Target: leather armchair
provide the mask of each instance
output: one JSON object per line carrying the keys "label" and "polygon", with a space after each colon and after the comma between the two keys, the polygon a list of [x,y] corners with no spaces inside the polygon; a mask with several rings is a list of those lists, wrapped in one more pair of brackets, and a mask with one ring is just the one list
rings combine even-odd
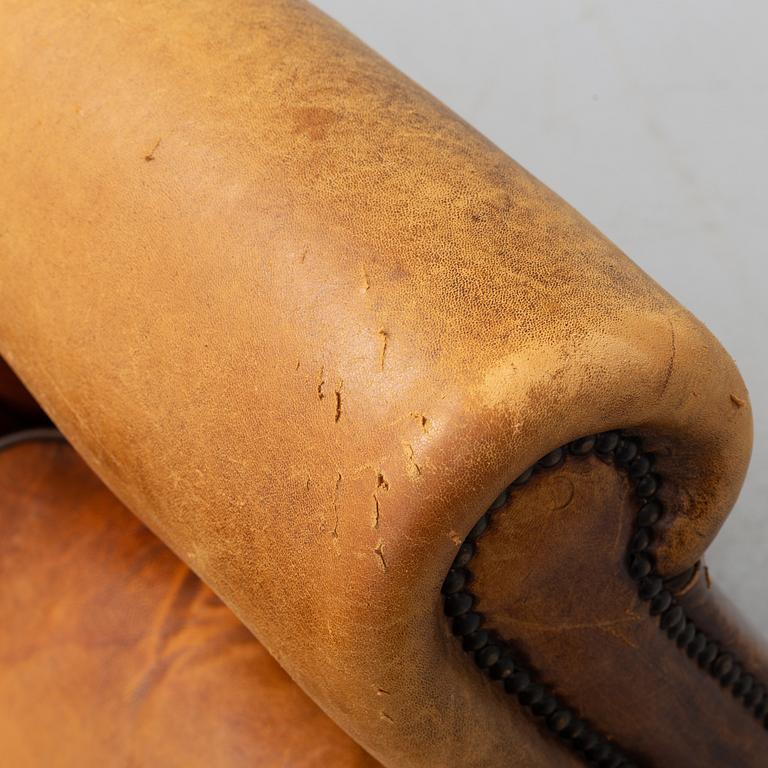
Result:
{"label": "leather armchair", "polygon": [[[750,457],[751,419],[748,395],[733,362],[706,328],[570,207],[465,123],[324,15],[300,0],[89,3],[84,0],[2,0],[0,61],[0,353],[70,444],[39,441],[51,432],[16,433],[0,455],[2,610],[0,733],[12,765],[251,765],[520,766],[765,766],[768,749],[768,662],[764,647],[713,586],[702,557],[736,499]],[[4,419],[15,428],[45,421],[7,374]]]}

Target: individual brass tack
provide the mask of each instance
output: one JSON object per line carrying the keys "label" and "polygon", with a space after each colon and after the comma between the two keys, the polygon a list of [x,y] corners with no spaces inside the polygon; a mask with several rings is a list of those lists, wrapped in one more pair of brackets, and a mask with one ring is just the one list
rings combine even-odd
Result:
{"label": "individual brass tack", "polygon": [[472,608],[473,602],[473,596],[467,592],[457,592],[446,597],[444,604],[444,612],[449,617],[457,617],[467,612]]}
{"label": "individual brass tack", "polygon": [[672,602],[672,596],[669,591],[663,590],[651,600],[650,609],[651,615],[659,615],[668,609]]}
{"label": "individual brass tack", "polygon": [[545,693],[545,689],[541,684],[533,683],[519,692],[519,698],[522,704],[529,706],[535,704],[543,699]]}
{"label": "individual brass tack", "polygon": [[707,644],[707,637],[701,632],[698,630],[687,650],[687,655],[691,658],[697,658],[703,651]]}
{"label": "individual brass tack", "polygon": [[468,564],[470,560],[474,557],[475,551],[474,543],[470,540],[465,540],[461,545],[454,560],[453,567],[458,568],[462,567]]}
{"label": "individual brass tack", "polygon": [[646,456],[642,454],[638,456],[629,464],[628,471],[630,478],[637,479],[647,475],[651,467],[651,460]]}
{"label": "individual brass tack", "polygon": [[658,521],[662,514],[662,506],[658,500],[648,500],[641,508],[638,514],[637,522],[639,526],[653,526]]}
{"label": "individual brass tack", "polygon": [[741,665],[737,663],[734,663],[730,671],[725,674],[720,678],[722,685],[728,688],[732,688],[737,683],[741,676],[743,671]]}
{"label": "individual brass tack", "polygon": [[531,684],[531,678],[529,673],[525,670],[521,669],[517,669],[516,671],[505,679],[505,690],[509,693],[516,694],[525,689]]}
{"label": "individual brass tack", "polygon": [[599,738],[595,732],[590,730],[586,730],[579,740],[581,749],[586,753],[587,753],[599,743]]}
{"label": "individual brass tack", "polygon": [[469,612],[457,617],[453,620],[452,629],[454,634],[458,636],[464,636],[476,631],[479,627],[482,619],[479,613],[475,612]]}
{"label": "individual brass tack", "polygon": [[464,636],[462,642],[463,649],[468,652],[475,652],[480,650],[489,642],[490,634],[485,630],[481,628]]}
{"label": "individual brass tack", "polygon": [[562,736],[567,739],[576,740],[580,739],[586,731],[586,725],[584,721],[578,718],[572,720],[570,724],[563,730]]}
{"label": "individual brass tack", "polygon": [[573,720],[573,715],[571,711],[567,709],[556,709],[547,717],[547,726],[554,732],[559,734],[565,731],[572,722]]}
{"label": "individual brass tack", "polygon": [[538,465],[543,468],[550,469],[558,465],[563,460],[564,452],[562,448],[557,448],[539,460]]}
{"label": "individual brass tack", "polygon": [[630,558],[629,571],[632,578],[639,579],[648,576],[651,572],[653,568],[651,560],[646,553],[636,553]]}
{"label": "individual brass tack", "polygon": [[519,486],[523,485],[529,481],[532,476],[534,471],[534,467],[530,467],[513,481],[512,486]]}
{"label": "individual brass tack", "polygon": [[489,508],[491,510],[496,510],[502,507],[506,504],[509,497],[509,489],[505,488],[494,501]]}
{"label": "individual brass tack", "polygon": [[544,687],[544,693],[542,698],[531,707],[534,714],[541,717],[546,717],[548,716],[557,709],[557,701],[549,688]]}
{"label": "individual brass tack", "polygon": [[681,633],[677,636],[676,641],[679,648],[684,648],[690,645],[696,633],[696,627],[691,621],[687,621],[684,628]]}
{"label": "individual brass tack", "polygon": [[766,694],[764,686],[758,683],[751,688],[751,689],[744,697],[744,701],[747,706],[752,707],[757,705],[764,699]]}
{"label": "individual brass tack", "polygon": [[484,534],[488,527],[490,520],[490,515],[487,513],[480,517],[478,521],[469,533],[467,538],[474,541]]}
{"label": "individual brass tack", "polygon": [[490,677],[495,680],[502,680],[510,676],[515,670],[515,664],[514,659],[511,653],[507,651],[501,657],[490,669],[489,672]]}
{"label": "individual brass tack", "polygon": [[607,759],[611,754],[611,748],[609,744],[604,741],[599,740],[596,744],[586,751],[587,756],[591,759],[599,763]]}
{"label": "individual brass tack", "polygon": [[662,630],[667,630],[684,622],[685,618],[683,610],[679,605],[673,605],[663,613],[660,620],[660,626]]}
{"label": "individual brass tack", "polygon": [[486,669],[494,665],[498,661],[501,656],[502,650],[500,646],[492,644],[490,644],[479,650],[475,655],[475,660],[478,666],[483,669]]}
{"label": "individual brass tack", "polygon": [[659,484],[657,477],[652,474],[648,474],[638,480],[635,488],[637,495],[643,498],[651,497],[657,492]]}
{"label": "individual brass tack", "polygon": [[607,454],[611,453],[615,450],[619,443],[620,438],[618,433],[614,432],[608,432],[598,435],[596,442],[596,452],[603,454]]}
{"label": "individual brass tack", "polygon": [[657,576],[650,575],[641,579],[638,584],[638,593],[640,598],[647,601],[654,597],[660,592],[663,587],[663,580]]}
{"label": "individual brass tack", "polygon": [[635,552],[639,552],[648,548],[652,540],[652,530],[647,527],[641,527],[634,534],[630,542],[630,551]]}
{"label": "individual brass tack", "polygon": [[741,676],[733,688],[733,694],[738,698],[744,698],[751,690],[754,683],[754,679],[752,675],[746,674]]}
{"label": "individual brass tack", "polygon": [[573,455],[587,455],[594,449],[597,441],[597,437],[593,435],[574,440],[570,445],[570,450]]}
{"label": "individual brass tack", "polygon": [[719,653],[719,648],[717,644],[712,641],[709,641],[702,652],[698,655],[698,663],[702,668],[709,669]]}
{"label": "individual brass tack", "polygon": [[711,666],[711,670],[714,676],[721,679],[730,672],[734,664],[732,655],[726,653],[720,653]]}
{"label": "individual brass tack", "polygon": [[467,572],[462,568],[452,568],[449,572],[445,579],[441,590],[444,595],[449,595],[455,593],[464,588],[464,587],[467,582]]}
{"label": "individual brass tack", "polygon": [[615,454],[616,461],[620,464],[626,464],[632,461],[638,454],[638,446],[635,441],[628,439],[622,439],[616,449]]}

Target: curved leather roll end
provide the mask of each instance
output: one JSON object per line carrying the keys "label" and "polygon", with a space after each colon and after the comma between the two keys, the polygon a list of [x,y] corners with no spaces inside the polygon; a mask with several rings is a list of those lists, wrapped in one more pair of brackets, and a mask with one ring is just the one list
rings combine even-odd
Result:
{"label": "curved leather roll end", "polygon": [[441,583],[463,539],[498,493],[533,461],[570,439],[610,429],[632,429],[649,441],[666,473],[663,492],[676,513],[660,557],[665,574],[685,570],[716,531],[738,492],[749,454],[750,420],[746,394],[732,362],[702,326],[571,208],[443,106],[317,11],[296,0],[95,4],[38,0],[2,6],[9,43],[0,53],[0,86],[8,107],[0,117],[0,190],[5,226],[0,257],[0,350],[98,475],[216,590],[289,671],[339,723],[388,766],[567,766],[573,758],[469,668],[445,628],[439,600]]}

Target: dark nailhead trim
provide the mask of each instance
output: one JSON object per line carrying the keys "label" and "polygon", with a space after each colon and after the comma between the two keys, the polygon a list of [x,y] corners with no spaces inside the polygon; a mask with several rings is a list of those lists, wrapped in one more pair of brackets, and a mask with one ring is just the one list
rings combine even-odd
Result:
{"label": "dark nailhead trim", "polygon": [[561,733],[573,722],[573,715],[568,709],[556,709],[547,719],[547,725],[554,733]]}
{"label": "dark nailhead trim", "polygon": [[640,455],[632,461],[628,468],[628,473],[630,478],[637,479],[647,475],[651,467],[651,461],[644,455]]}
{"label": "dark nailhead trim", "polygon": [[599,742],[599,738],[594,731],[588,731],[579,739],[581,748],[584,752],[589,753],[590,750],[594,749]]}
{"label": "dark nailhead trim", "polygon": [[452,619],[452,632],[462,639],[462,645],[467,652],[473,653],[475,662],[491,679],[501,681],[509,694],[513,695],[537,717],[543,718],[549,730],[560,737],[576,752],[600,768],[637,768],[636,764],[566,707],[550,689],[536,681],[533,671],[518,665],[509,646],[491,630],[483,629],[483,616],[472,609],[476,599],[465,587],[472,581],[472,573],[466,566],[476,554],[475,541],[485,533],[492,519],[492,514],[507,504],[511,490],[528,482],[537,468],[545,470],[558,466],[569,454],[579,458],[594,452],[624,471],[633,483],[635,495],[642,500],[636,519],[636,528],[629,545],[627,565],[630,575],[637,583],[638,597],[649,604],[650,615],[659,616],[659,626],[688,656],[714,677],[750,710],[763,725],[768,729],[768,698],[764,686],[745,673],[737,660],[688,620],[683,609],[674,599],[655,569],[654,559],[648,551],[657,533],[653,528],[663,515],[664,507],[656,496],[660,485],[659,477],[652,473],[653,457],[641,451],[639,441],[621,436],[617,431],[576,439],[566,446],[552,451],[523,473],[497,497],[487,512],[478,521],[460,547],[442,587],[445,614]]}
{"label": "dark nailhead trim", "polygon": [[563,460],[564,452],[562,448],[558,448],[548,454],[540,460],[539,459],[538,465],[547,469],[555,467]]}
{"label": "dark nailhead trim", "polygon": [[529,706],[535,704],[543,699],[546,691],[542,685],[535,683],[519,692],[519,700],[525,705]]}
{"label": "dark nailhead trim", "polygon": [[639,526],[652,526],[658,521],[662,514],[662,508],[660,503],[656,500],[649,500],[642,506],[638,515],[637,522]]}
{"label": "dark nailhead trim", "polygon": [[548,716],[557,709],[557,701],[550,693],[546,693],[542,700],[532,705],[532,709],[533,713],[544,718]]}
{"label": "dark nailhead trim", "polygon": [[652,533],[650,528],[646,527],[641,527],[636,531],[631,540],[630,545],[630,551],[635,552],[639,552],[645,550],[650,545],[652,538]]}
{"label": "dark nailhead trim", "polygon": [[490,515],[487,513],[482,516],[468,534],[468,539],[475,540],[484,534],[487,529],[490,522]]}
{"label": "dark nailhead trim", "polygon": [[473,599],[472,595],[466,592],[457,592],[446,597],[444,604],[444,611],[447,616],[452,617],[456,617],[468,612],[472,607],[473,603]]}
{"label": "dark nailhead trim", "polygon": [[491,511],[495,511],[500,508],[504,506],[507,502],[509,497],[509,492],[508,487],[497,497],[491,505],[489,509]]}
{"label": "dark nailhead trim", "polygon": [[740,678],[742,674],[742,668],[738,663],[734,663],[730,671],[721,678],[721,682],[725,687],[732,688],[734,685]]}
{"label": "dark nailhead trim", "polygon": [[475,631],[480,627],[481,617],[478,613],[471,612],[458,617],[453,620],[452,629],[454,634],[458,636],[463,636],[471,633]]}
{"label": "dark nailhead trim", "polygon": [[478,666],[484,669],[493,666],[500,659],[502,650],[498,645],[487,645],[476,653],[475,659]]}
{"label": "dark nailhead trim", "polygon": [[525,689],[530,685],[531,679],[529,673],[524,670],[520,669],[516,671],[505,680],[505,690],[509,693],[517,694]]}
{"label": "dark nailhead trim", "polygon": [[598,453],[605,454],[612,453],[617,448],[620,439],[618,433],[614,432],[610,432],[606,433],[603,433],[597,436],[596,446],[596,450]]}
{"label": "dark nailhead trim", "polygon": [[685,621],[685,618],[683,610],[679,605],[674,605],[664,612],[660,621],[660,626],[662,630],[667,630]]}
{"label": "dark nailhead trim", "polygon": [[650,607],[650,615],[657,615],[662,613],[668,609],[672,602],[672,596],[667,590],[663,590],[651,600]]}
{"label": "dark nailhead trim", "polygon": [[745,695],[744,700],[745,704],[749,707],[755,706],[765,697],[765,689],[763,685],[758,683],[752,687],[752,689]]}
{"label": "dark nailhead trim", "polygon": [[600,742],[586,752],[588,757],[599,762],[603,761],[611,756],[611,748],[606,742]]}
{"label": "dark nailhead trim", "polygon": [[463,637],[462,642],[463,649],[468,652],[476,652],[486,646],[490,638],[489,633],[482,628]]}
{"label": "dark nailhead trim", "polygon": [[692,643],[688,646],[687,655],[691,658],[697,658],[699,656],[706,646],[707,642],[706,636],[701,632],[697,632]]}
{"label": "dark nailhead trim", "polygon": [[638,455],[638,446],[634,441],[622,439],[619,444],[615,452],[616,461],[621,464],[625,464],[630,462]]}
{"label": "dark nailhead trim", "polygon": [[696,633],[696,627],[691,621],[687,621],[683,630],[677,637],[677,644],[679,648],[684,648],[690,645]]}
{"label": "dark nailhead trim", "polygon": [[700,666],[707,669],[710,668],[715,659],[719,653],[719,649],[716,643],[709,641],[704,650],[699,656],[698,661]]}
{"label": "dark nailhead trim", "polygon": [[723,653],[718,656],[712,665],[712,672],[714,676],[721,679],[725,677],[731,670],[733,666],[733,658],[728,653]]}
{"label": "dark nailhead trim", "polygon": [[638,593],[640,598],[647,601],[656,596],[663,589],[663,581],[660,577],[654,576],[642,578],[638,586]]}
{"label": "dark nailhead trim", "polygon": [[588,455],[595,447],[597,440],[597,436],[587,436],[573,441],[570,445],[570,451],[575,455]]}
{"label": "dark nailhead trim", "polygon": [[467,574],[465,570],[461,568],[452,568],[445,579],[441,590],[444,595],[450,595],[462,590],[467,581]]}
{"label": "dark nailhead trim", "polygon": [[461,545],[455,558],[453,566],[456,568],[466,566],[475,554],[475,550],[474,543],[470,540],[465,540]]}
{"label": "dark nailhead trim", "polygon": [[500,658],[498,662],[493,665],[489,671],[490,677],[495,680],[501,680],[511,675],[515,670],[515,665],[514,660],[511,654],[507,652]]}
{"label": "dark nailhead trim", "polygon": [[745,697],[751,690],[754,683],[754,678],[748,674],[746,675],[742,675],[733,689],[733,694],[739,698]]}
{"label": "dark nailhead trim", "polygon": [[580,739],[586,731],[587,726],[583,720],[579,719],[574,719],[566,728],[562,734],[564,738],[575,740]]}
{"label": "dark nailhead trim", "polygon": [[644,553],[637,553],[631,558],[629,567],[630,575],[636,580],[649,575],[653,569],[653,565],[648,555]]}
{"label": "dark nailhead trim", "polygon": [[658,486],[658,481],[654,475],[649,474],[638,480],[636,486],[636,491],[637,495],[644,498],[649,497],[656,493]]}
{"label": "dark nailhead trim", "polygon": [[518,478],[513,481],[511,485],[516,486],[523,485],[529,481],[532,476],[534,471],[534,467],[531,467],[520,475]]}

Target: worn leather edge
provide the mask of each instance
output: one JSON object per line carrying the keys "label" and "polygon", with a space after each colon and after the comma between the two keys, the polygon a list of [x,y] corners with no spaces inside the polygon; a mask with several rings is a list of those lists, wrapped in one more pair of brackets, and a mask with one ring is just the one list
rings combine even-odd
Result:
{"label": "worn leather edge", "polygon": [[547,454],[514,480],[494,501],[465,538],[443,584],[443,610],[464,650],[490,679],[497,682],[571,751],[590,764],[608,768],[637,768],[636,759],[646,765],[646,757],[628,754],[617,742],[600,731],[599,724],[589,723],[588,713],[579,713],[569,706],[558,692],[538,682],[536,672],[515,650],[514,643],[486,624],[482,613],[474,609],[477,598],[470,588],[472,573],[468,565],[476,554],[476,543],[488,529],[497,510],[503,509],[511,493],[528,482],[535,472],[553,470],[572,457],[584,457],[594,453],[630,479],[639,508],[625,559],[628,572],[636,584],[638,595],[648,606],[649,618],[658,621],[658,628],[694,663],[720,683],[721,690],[734,696],[763,728],[768,729],[768,686],[739,661],[738,654],[714,638],[711,632],[700,629],[687,614],[681,602],[700,577],[700,562],[678,575],[663,579],[658,573],[654,549],[663,537],[658,524],[665,516],[665,505],[658,495],[664,480],[655,472],[654,456],[642,449],[641,441],[622,432],[611,431],[578,439]]}

